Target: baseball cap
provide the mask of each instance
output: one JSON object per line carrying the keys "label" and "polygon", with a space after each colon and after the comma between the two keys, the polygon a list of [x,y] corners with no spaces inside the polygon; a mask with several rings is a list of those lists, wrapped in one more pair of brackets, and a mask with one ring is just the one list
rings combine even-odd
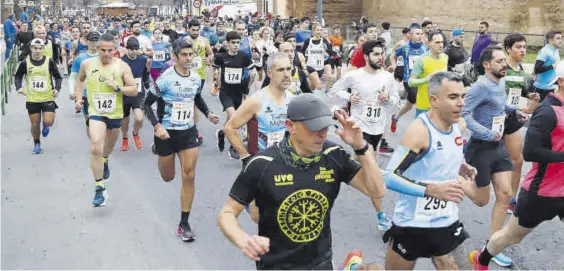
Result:
{"label": "baseball cap", "polygon": [[140,47],[139,41],[135,37],[131,36],[130,36],[127,41],[126,45],[126,49],[134,50],[138,50]]}
{"label": "baseball cap", "polygon": [[99,41],[99,40],[101,36],[101,34],[97,31],[92,31],[88,33],[86,39],[87,37],[87,41]]}
{"label": "baseball cap", "polygon": [[452,31],[452,36],[455,37],[459,36],[464,35],[464,31],[460,28],[457,28]]}
{"label": "baseball cap", "polygon": [[38,38],[36,38],[32,40],[30,44],[31,46],[36,45],[45,46],[45,45],[44,41]]}
{"label": "baseball cap", "polygon": [[[564,78],[564,60],[560,62],[559,61],[558,65],[555,70],[556,75],[555,78],[549,85],[556,85],[559,78]],[[559,86],[555,86],[556,90],[558,87]]]}
{"label": "baseball cap", "polygon": [[312,131],[319,131],[334,124],[330,107],[320,98],[313,94],[309,93],[304,93],[295,98],[289,103],[287,111],[287,119],[304,123],[307,128]]}

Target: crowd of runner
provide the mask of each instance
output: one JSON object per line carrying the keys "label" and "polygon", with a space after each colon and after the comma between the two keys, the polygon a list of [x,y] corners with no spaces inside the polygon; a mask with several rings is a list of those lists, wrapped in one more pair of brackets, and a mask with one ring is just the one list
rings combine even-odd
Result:
{"label": "crowd of runner", "polygon": [[[437,269],[458,269],[451,253],[470,236],[459,218],[458,204],[467,196],[478,208],[489,204],[491,182],[495,196],[487,242],[468,256],[476,270],[487,270],[490,261],[507,268],[514,262],[501,251],[518,242],[542,222],[564,216],[564,158],[564,63],[560,61],[561,31],[549,31],[534,64],[534,74],[528,74],[522,67],[528,44],[524,35],[511,32],[500,42],[492,40],[487,22],[481,22],[470,54],[464,47],[464,30],[456,29],[446,34],[427,18],[420,24],[414,19],[397,41],[392,39],[389,22],[378,26],[362,17],[353,48],[348,51],[339,25],[325,26],[307,17],[285,21],[255,14],[236,18],[205,16],[193,17],[126,15],[116,17],[105,15],[42,18],[36,15],[29,21],[10,22],[18,31],[5,40],[21,49],[14,83],[18,92],[26,97],[34,154],[42,154],[41,137],[47,138],[55,120],[56,102],[64,83],[68,84],[68,98],[74,102],[77,114],[83,114],[90,148],[90,165],[94,182],[93,206],[98,207],[108,204],[108,193],[105,182],[110,179],[110,156],[121,134],[121,151],[129,150],[130,122],[132,118],[131,138],[136,149],[145,148],[139,134],[146,118],[154,130],[152,153],[158,156],[157,167],[165,183],[176,178],[175,159],[180,159],[181,213],[177,231],[183,241],[195,241],[195,234],[189,222],[195,190],[194,184],[199,148],[206,139],[243,165],[218,216],[218,224],[224,235],[261,269],[333,269],[330,213],[343,182],[371,198],[388,249],[384,265],[385,269],[413,269],[418,258],[430,258]],[[374,264],[366,264],[361,251],[352,251],[339,269],[348,270],[381,268]],[[202,116],[218,127],[215,140],[201,138],[197,127]],[[398,193],[392,217],[385,213],[381,202],[387,188]],[[258,235],[245,232],[237,222],[245,211],[258,225]],[[219,98],[225,115],[212,112],[201,92],[206,91]],[[399,119],[411,122],[403,135],[395,134]],[[377,154],[391,156],[390,162],[382,169],[377,162]],[[523,160],[533,162],[532,168],[521,181]],[[331,126],[343,142],[326,140]],[[400,136],[401,142],[394,150],[385,139]],[[415,120],[406,120],[407,114],[415,106]],[[520,129],[527,124],[526,138],[521,137]]]}

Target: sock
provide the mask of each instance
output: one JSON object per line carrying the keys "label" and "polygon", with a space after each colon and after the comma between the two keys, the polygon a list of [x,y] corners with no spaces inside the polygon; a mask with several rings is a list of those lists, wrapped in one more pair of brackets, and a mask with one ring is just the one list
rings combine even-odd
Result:
{"label": "sock", "polygon": [[96,186],[100,186],[104,188],[105,188],[105,184],[103,179],[99,179],[101,180],[95,180]]}
{"label": "sock", "polygon": [[137,134],[134,132],[132,132],[132,134],[134,137],[139,135],[137,132]]}
{"label": "sock", "polygon": [[486,241],[486,246],[482,252],[481,253],[478,259],[479,264],[483,266],[488,266],[490,262],[493,257],[487,249],[487,243]]}
{"label": "sock", "polygon": [[512,198],[510,201],[510,205],[511,204],[515,205],[516,203],[516,198]]}
{"label": "sock", "polygon": [[40,144],[40,140],[38,139],[34,139],[34,144]]}
{"label": "sock", "polygon": [[377,216],[379,220],[383,218],[384,218],[385,213],[382,211],[383,212],[379,212],[378,211]]}
{"label": "sock", "polygon": [[106,163],[108,162],[108,157],[103,157],[103,162]]}
{"label": "sock", "polygon": [[182,211],[181,213],[181,217],[180,224],[187,224],[188,222],[188,220],[190,212],[186,212]]}

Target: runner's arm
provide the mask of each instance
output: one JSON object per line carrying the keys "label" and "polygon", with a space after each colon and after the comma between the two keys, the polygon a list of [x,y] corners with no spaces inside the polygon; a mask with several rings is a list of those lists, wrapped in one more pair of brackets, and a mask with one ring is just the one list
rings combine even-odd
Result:
{"label": "runner's arm", "polygon": [[207,118],[210,112],[211,112],[208,107],[207,104],[201,95],[201,93],[197,93],[194,98],[194,102],[197,107],[206,117]]}
{"label": "runner's arm", "polygon": [[429,82],[431,76],[427,76],[422,78],[419,78],[422,76],[424,67],[423,66],[423,60],[420,56],[420,58],[416,58],[408,83],[409,87],[419,87],[419,86]]}
{"label": "runner's arm", "polygon": [[551,106],[541,106],[536,110],[531,119],[524,142],[523,157],[525,161],[535,162],[544,164],[549,163],[559,163],[564,162],[564,152],[553,151],[551,148],[552,136],[551,137],[552,132],[556,126],[558,121],[554,110]]}
{"label": "runner's arm", "polygon": [[[143,82],[143,85],[145,89],[149,89],[151,87],[152,79],[150,75],[150,68],[146,65],[145,65],[142,78]],[[147,63],[148,65],[149,61],[147,61]]]}
{"label": "runner's arm", "polygon": [[54,79],[55,79],[55,83],[54,88],[55,89],[58,91],[60,91],[61,90],[62,82],[63,79],[61,75],[57,66],[57,65],[53,59],[49,59],[49,64],[48,62],[49,68],[49,72]]}
{"label": "runner's arm", "polygon": [[[346,182],[350,180],[349,184],[362,193],[372,198],[382,198],[386,190],[381,170],[376,162],[375,155],[373,148],[369,144],[368,149],[364,155],[357,155],[358,162],[351,158],[349,154],[343,149],[339,150],[344,158],[344,159],[338,163],[341,164],[345,174],[352,173],[352,180],[347,175],[343,176],[338,177]],[[368,144],[366,140],[364,144]]]}
{"label": "runner's arm", "polygon": [[305,72],[303,70],[297,69],[298,74],[299,72],[300,82],[300,88],[303,94],[304,93],[312,93],[312,91],[307,80],[307,76]]}
{"label": "runner's arm", "polygon": [[120,60],[121,70],[123,71],[122,76],[124,84],[124,86],[121,90],[122,94],[128,96],[136,96],[137,94],[137,84],[134,78],[130,67],[124,62]]}
{"label": "runner's arm", "polygon": [[244,158],[250,155],[247,149],[244,145],[242,140],[239,135],[238,130],[249,122],[253,118],[257,115],[257,113],[260,109],[261,105],[259,96],[254,95],[244,100],[240,107],[236,110],[234,115],[231,118],[225,125],[223,130],[229,141],[236,151],[240,154],[241,158]]}
{"label": "runner's arm", "polygon": [[85,60],[87,61],[82,62],[80,66],[79,71],[77,78],[76,84],[74,88],[74,96],[78,98],[78,97],[82,97],[82,95],[85,89],[86,71],[88,67],[89,60]]}
{"label": "runner's arm", "polygon": [[534,73],[536,74],[540,74],[550,70],[554,69],[554,67],[553,65],[545,66],[545,61],[544,61],[537,59],[535,63],[534,69]]}
{"label": "runner's arm", "polygon": [[383,173],[385,183],[387,188],[399,193],[419,197],[424,197],[426,194],[427,184],[409,178],[403,175],[403,174],[419,157],[428,147],[429,137],[427,128],[420,120],[416,119],[408,128],[400,144],[396,149]]}
{"label": "runner's arm", "polygon": [[336,98],[334,97],[341,99],[341,100],[350,101],[351,94],[347,91],[351,86],[351,78],[350,73],[347,73],[333,85],[331,89],[329,90],[328,95],[331,98]]}
{"label": "runner's arm", "polygon": [[16,89],[17,90],[18,90],[23,87],[22,81],[23,83],[23,79],[27,72],[27,61],[23,60],[25,61],[21,61],[16,71],[14,78],[14,82]]}
{"label": "runner's arm", "polygon": [[155,89],[150,89],[143,103],[143,110],[145,114],[145,115],[150,122],[153,127],[160,123],[154,112],[152,108],[153,103],[157,101],[159,97],[155,94],[154,93]]}
{"label": "runner's arm", "polygon": [[477,139],[488,140],[493,141],[497,134],[490,129],[484,126],[479,123],[474,119],[472,114],[475,113],[476,108],[483,102],[490,98],[488,97],[489,89],[478,82],[473,84],[465,97],[465,104],[463,109],[462,116],[466,122],[468,129],[472,131],[473,137],[476,137]]}
{"label": "runner's arm", "polygon": [[399,104],[400,99],[399,95],[398,86],[396,83],[395,78],[394,79],[392,74],[389,81],[389,83],[386,87],[388,90],[388,96],[389,94],[387,105],[390,106],[395,106]]}

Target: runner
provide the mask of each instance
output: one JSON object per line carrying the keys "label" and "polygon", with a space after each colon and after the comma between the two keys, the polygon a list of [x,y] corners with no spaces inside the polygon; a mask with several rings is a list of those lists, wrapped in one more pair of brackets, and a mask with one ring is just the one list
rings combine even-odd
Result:
{"label": "runner", "polygon": [[[108,196],[104,181],[110,177],[110,171],[108,163],[108,158],[112,151],[118,138],[123,114],[123,95],[132,96],[137,95],[137,87],[129,66],[119,59],[113,57],[117,46],[112,35],[107,33],[101,36],[99,43],[100,56],[86,60],[81,64],[75,88],[75,97],[80,97],[85,89],[90,106],[88,106],[90,147],[90,165],[95,181],[95,195],[92,203],[94,207],[105,206]],[[76,107],[81,109],[84,104],[84,100],[76,100]]]}
{"label": "runner", "polygon": [[[15,78],[14,82],[19,94],[26,96],[26,107],[29,116],[31,127],[31,132],[34,142],[33,154],[39,154],[43,152],[40,141],[40,124],[43,123],[43,127],[41,131],[43,137],[47,137],[55,120],[55,112],[58,107],[54,100],[58,95],[61,88],[62,78],[54,60],[44,55],[45,45],[43,39],[36,38],[30,41],[31,51],[31,55],[27,57],[24,61],[21,61],[15,74]],[[23,87],[22,83],[24,76],[26,81],[25,88]],[[56,83],[53,85],[53,78]]]}
{"label": "runner", "polygon": [[407,102],[396,115],[392,116],[391,129],[392,133],[396,131],[398,119],[411,110],[416,101],[417,93],[417,88],[409,86],[408,82],[411,75],[412,70],[414,67],[415,58],[429,51],[429,47],[422,42],[422,32],[421,28],[412,28],[411,31],[412,32],[411,39],[408,43],[396,50],[395,53],[391,55],[390,60],[392,65],[388,68],[391,70],[395,69],[396,57],[402,57],[404,65],[404,73],[403,77],[404,87],[407,94]]}
{"label": "runner", "polygon": [[[393,75],[383,69],[382,57],[385,53],[384,45],[379,41],[370,40],[365,42],[362,46],[362,51],[368,64],[363,68],[347,73],[341,80],[337,81],[329,93],[346,101],[351,103],[350,111],[351,117],[359,126],[363,132],[364,139],[376,150],[385,131],[386,121],[393,111],[399,102],[399,96]],[[391,222],[384,212],[381,198],[373,198],[372,201],[377,213],[379,230],[387,230],[391,227]],[[351,93],[347,92],[350,88]]]}
{"label": "runner", "polygon": [[141,23],[138,21],[133,21],[130,26],[131,26],[131,35],[123,37],[124,43],[122,44],[127,45],[127,42],[130,37],[134,37],[138,40],[139,46],[139,50],[137,53],[138,56],[145,56],[151,58],[154,54],[151,41],[148,37],[141,35]]}
{"label": "runner", "polygon": [[[308,83],[307,78],[306,71],[301,69],[299,66],[301,63],[297,61],[298,66],[296,66],[296,59],[295,46],[288,42],[283,42],[279,47],[280,52],[288,55],[292,63],[293,67],[291,74],[291,78],[292,82],[288,90],[291,94],[298,95],[302,93],[312,93]],[[267,87],[270,83],[270,78],[267,74],[261,88]]]}
{"label": "runner", "polygon": [[[211,112],[208,108],[200,93],[201,87],[201,80],[197,72],[190,70],[192,58],[196,56],[192,43],[184,39],[178,39],[173,46],[173,53],[176,59],[176,64],[163,72],[156,82],[156,88],[151,88],[143,104],[143,110],[153,126],[155,131],[154,141],[158,160],[159,171],[163,180],[168,183],[175,178],[175,153],[179,156],[182,175],[181,198],[181,219],[178,227],[177,234],[182,237],[182,241],[193,241],[195,236],[188,221],[193,201],[195,188],[194,184],[195,178],[195,171],[199,147],[202,142],[197,136],[198,132],[194,121],[194,110],[197,106],[208,119],[216,125],[219,121],[219,117]],[[165,103],[157,103],[159,116],[156,116],[150,106],[158,100],[163,100]],[[191,26],[189,31],[193,32],[195,26]]]}
{"label": "runner", "polygon": [[[394,78],[403,86],[402,82],[404,81],[404,65],[403,56],[397,56],[396,65],[392,65],[388,67],[388,71],[393,72],[394,74]],[[402,34],[403,38],[398,41],[392,49],[393,50],[390,55],[390,62],[393,55],[395,58],[395,51],[397,50],[406,44],[408,44],[411,39],[412,34],[410,28],[402,28]],[[402,95],[402,99],[404,99],[406,94]],[[404,94],[408,91],[404,89]],[[395,133],[395,129],[391,131]]]}
{"label": "runner", "polygon": [[138,55],[139,52],[143,50],[139,42],[135,36],[136,26],[134,21],[133,26],[134,36],[128,37],[126,45],[127,54],[120,59],[130,67],[133,76],[136,82],[137,94],[136,96],[123,98],[123,119],[121,127],[122,139],[121,151],[125,151],[129,150],[129,143],[128,138],[130,114],[132,110],[134,114],[134,124],[132,134],[135,146],[138,149],[142,149],[143,145],[139,133],[142,127],[144,118],[142,109],[141,108],[142,101],[146,96],[145,89],[149,89],[151,86],[151,81],[147,57]]}
{"label": "runner", "polygon": [[[507,61],[508,67],[505,79],[505,88],[507,96],[507,103],[520,109],[529,114],[533,113],[535,109],[539,106],[540,97],[538,93],[529,92],[529,89],[532,84],[533,79],[532,75],[526,73],[521,64],[526,54],[526,37],[519,33],[509,33],[504,40],[504,48],[508,55]],[[516,206],[516,199],[519,188],[523,163],[523,157],[522,153],[523,147],[523,139],[519,130],[524,126],[524,122],[519,121],[514,114],[506,116],[503,141],[508,151],[514,168],[511,175],[512,198],[509,204],[508,211],[510,213],[514,211]]]}
{"label": "runner", "polygon": [[[330,216],[332,207],[339,192],[342,182],[350,185],[364,194],[373,197],[383,197],[385,189],[380,172],[369,144],[364,141],[361,130],[357,127],[355,122],[340,112],[335,114],[343,128],[336,131],[342,140],[354,149],[360,162],[353,160],[343,148],[333,142],[327,141],[328,127],[333,125],[332,113],[328,105],[313,94],[303,94],[289,103],[286,118],[279,118],[284,121],[288,131],[280,142],[258,153],[245,167],[232,186],[230,194],[218,217],[218,225],[228,240],[242,250],[246,257],[256,262],[257,269],[308,269],[333,270]],[[260,211],[260,222],[258,226],[258,235],[252,235],[244,231],[239,224],[237,219],[246,206],[255,199]],[[286,87],[290,84],[289,75],[292,66],[286,56],[280,55],[272,66],[271,78],[274,84],[284,77]],[[279,89],[276,95],[272,90],[262,91],[282,98],[282,93]],[[301,209],[307,205],[312,214],[302,214]],[[307,219],[291,219],[297,216]]]}
{"label": "runner", "polygon": [[329,40],[332,45],[332,50],[337,54],[333,56],[332,56],[330,61],[332,69],[336,70],[336,80],[339,80],[341,78],[342,66],[342,56],[343,42],[344,40],[341,34],[340,25],[338,24],[334,24],[332,28],[333,33],[330,37],[329,35]]}
{"label": "runner", "polygon": [[[501,140],[503,136],[506,114],[510,115],[515,114],[517,119],[522,122],[527,120],[527,115],[506,103],[507,97],[505,90],[506,86],[505,79],[507,68],[506,57],[501,46],[489,46],[481,52],[480,60],[486,72],[485,76],[481,76],[471,87],[466,97],[464,110],[462,114],[472,134],[465,151],[465,157],[467,162],[478,170],[478,174],[476,178],[477,192],[477,199],[473,202],[479,206],[485,206],[490,200],[490,180],[493,185],[495,194],[495,202],[492,212],[489,237],[502,228],[504,223],[512,192],[511,185],[511,177],[513,166],[506,148]],[[505,267],[512,265],[512,260],[501,253],[496,255],[494,261],[499,265]]]}
{"label": "runner", "polygon": [[161,74],[166,68],[166,63],[171,60],[170,55],[172,51],[170,43],[163,40],[162,30],[156,28],[153,32],[153,42],[152,46],[154,51],[151,64],[151,70],[150,72],[152,78],[155,82]]}
{"label": "runner", "polygon": [[[239,48],[241,41],[241,37],[239,33],[232,31],[227,34],[228,52],[224,54],[217,55],[213,65],[219,68],[219,76],[221,79],[221,89],[219,93],[220,100],[223,107],[223,111],[226,112],[226,124],[230,119],[243,101],[243,97],[248,91],[249,72],[248,68],[252,63],[250,57],[243,52],[239,52]],[[217,147],[220,152],[223,152],[225,145],[225,135],[223,129],[216,130]],[[239,155],[231,145],[228,154],[233,159],[240,159]]]}
{"label": "runner", "polygon": [[[313,36],[304,42],[302,53],[305,55],[307,68],[309,73],[310,87],[315,90],[321,90],[322,86],[321,79],[325,72],[325,70],[330,71],[330,64],[325,58],[326,55],[333,56],[337,54],[332,51],[332,45],[327,40],[322,38],[322,29],[321,25],[313,25]],[[330,76],[326,76],[327,80],[327,87],[331,84]]]}
{"label": "runner", "polygon": [[470,260],[474,265],[474,270],[488,270],[488,266],[492,256],[500,253],[509,246],[519,243],[542,222],[551,220],[557,216],[564,221],[564,185],[562,177],[564,170],[564,149],[562,143],[562,124],[564,112],[564,62],[559,62],[555,71],[556,79],[550,85],[556,84],[556,91],[548,95],[541,105],[534,113],[527,131],[524,145],[523,154],[526,160],[533,162],[533,166],[526,176],[519,193],[515,211],[506,226],[492,235],[484,250],[480,252],[473,250],[470,255]]}
{"label": "runner", "polygon": [[553,86],[548,84],[555,79],[555,70],[560,60],[560,56],[559,49],[562,43],[562,31],[548,31],[546,35],[547,44],[540,50],[537,56],[535,64],[534,73],[537,75],[533,91],[540,94],[541,101],[551,92],[553,92]]}
{"label": "runner", "polygon": [[458,204],[464,199],[465,194],[473,200],[476,191],[473,181],[477,171],[464,161],[462,133],[465,129],[465,124],[461,117],[464,104],[465,89],[460,75],[450,72],[439,72],[432,77],[429,83],[429,90],[431,102],[431,110],[416,117],[407,130],[400,144],[390,161],[384,173],[387,188],[399,193],[394,213],[392,228],[384,234],[383,239],[388,245],[385,268],[389,270],[413,270],[418,258],[430,258],[437,270],[454,270],[459,269],[450,253],[463,243],[469,236],[459,218]]}
{"label": "runner", "polygon": [[428,40],[427,44],[430,49],[430,51],[415,59],[413,67],[408,83],[409,87],[418,87],[416,99],[416,116],[430,109],[430,101],[428,91],[428,83],[433,74],[442,71],[447,71],[448,61],[448,57],[446,54],[442,53],[444,44],[443,37],[439,32],[432,31],[428,33]]}
{"label": "runner", "polygon": [[[47,37],[47,32],[45,27],[41,26],[38,26],[33,30],[35,39],[41,40],[44,45],[43,55],[49,58],[58,63],[59,59],[59,49],[57,44],[55,44],[53,40],[49,37]],[[21,48],[21,53],[18,59],[20,62],[27,59],[27,58],[31,53],[31,49],[32,43],[30,41]]]}
{"label": "runner", "polygon": [[[361,49],[362,43],[358,43],[360,44],[354,52],[351,57],[350,65],[347,69],[347,73],[348,72],[367,66]],[[362,29],[363,31],[365,40],[377,40],[378,38],[378,27],[373,23],[366,23]]]}
{"label": "runner", "polygon": [[90,33],[91,26],[91,22],[82,22],[81,24],[80,22],[80,27],[81,37],[73,42],[71,51],[70,56],[71,60],[74,60],[78,55],[87,51],[88,49],[87,35]]}
{"label": "runner", "polygon": [[300,21],[299,28],[299,30],[295,31],[296,37],[296,51],[302,52],[304,44],[307,39],[311,38],[312,34],[312,32],[310,29],[310,25],[311,21],[309,17],[302,17]]}

